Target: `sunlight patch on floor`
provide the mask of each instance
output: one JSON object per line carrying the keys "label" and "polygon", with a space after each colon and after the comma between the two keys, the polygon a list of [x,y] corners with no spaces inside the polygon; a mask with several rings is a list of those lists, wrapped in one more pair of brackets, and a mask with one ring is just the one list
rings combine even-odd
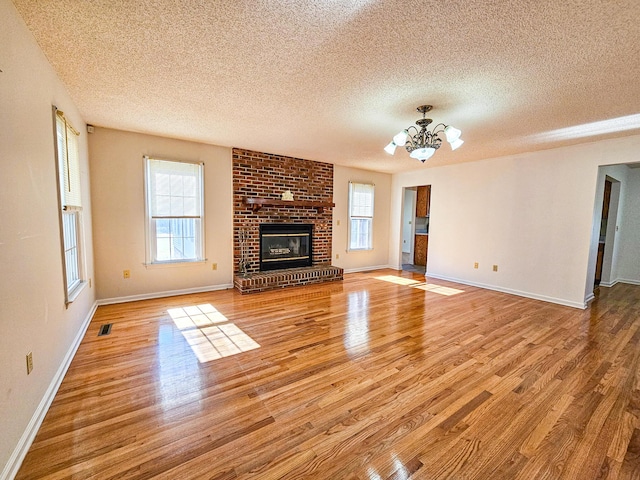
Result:
{"label": "sunlight patch on floor", "polygon": [[442,286],[434,284],[426,283],[421,283],[417,285],[411,285],[412,288],[415,288],[446,296],[450,296],[465,292],[464,290],[454,289],[456,288]]}
{"label": "sunlight patch on floor", "polygon": [[393,275],[386,275],[384,276],[374,277],[375,279],[401,285],[406,285],[415,288],[446,296],[452,296],[463,292],[465,291],[449,287],[427,283],[404,277]]}
{"label": "sunlight patch on floor", "polygon": [[210,304],[203,304],[167,309],[168,313],[197,357],[200,363],[204,363],[259,348],[261,346],[228,319],[214,307]]}
{"label": "sunlight patch on floor", "polygon": [[388,282],[393,283],[400,285],[410,285],[414,284],[421,283],[420,281],[403,277],[392,275],[386,275],[384,276],[374,277],[375,279]]}

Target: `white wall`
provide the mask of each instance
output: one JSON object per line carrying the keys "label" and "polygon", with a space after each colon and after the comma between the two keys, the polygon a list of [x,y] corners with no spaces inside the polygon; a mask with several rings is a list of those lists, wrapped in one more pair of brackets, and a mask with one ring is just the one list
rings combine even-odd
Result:
{"label": "white wall", "polygon": [[[100,301],[112,301],[159,296],[163,293],[174,293],[206,290],[229,287],[233,279],[232,172],[231,149],[223,147],[96,127],[95,132],[89,136],[95,239],[95,255],[97,296]],[[169,160],[198,161],[204,163],[205,227],[205,248],[206,262],[168,266],[145,266],[145,230],[144,155]],[[125,268],[132,273],[129,279],[122,278]],[[212,270],[212,263],[217,263],[217,270]]]}
{"label": "white wall", "polygon": [[[388,247],[389,243],[390,217],[390,209],[389,200],[391,193],[391,175],[382,173],[344,167],[335,165],[333,191],[335,207],[333,211],[333,219],[332,264],[344,268],[346,272],[366,270],[387,267],[389,255]],[[373,251],[348,251],[348,199],[349,181],[361,183],[371,183],[375,184],[374,197]]]}
{"label": "white wall", "polygon": [[615,280],[624,281],[629,283],[640,284],[640,168],[634,169],[629,169],[627,176],[627,187],[621,196],[622,210],[619,222],[619,240],[618,245],[619,249],[617,266]]}
{"label": "white wall", "polygon": [[[14,474],[36,432],[76,343],[80,339],[95,304],[94,289],[87,286],[69,307],[65,309],[65,302],[56,181],[52,105],[57,105],[81,133],[79,140],[83,202],[84,234],[86,242],[86,270],[88,279],[93,277],[90,192],[88,179],[87,138],[85,125],[69,96],[9,0],[0,0],[0,16],[2,23],[0,30],[0,87],[0,158],[3,166],[0,181],[0,263],[3,273],[0,279],[0,421],[0,478],[9,478]],[[27,377],[25,357],[28,352],[33,352],[34,370]]]}
{"label": "white wall", "polygon": [[[402,188],[424,184],[432,184],[430,227],[427,276],[444,278],[578,307],[584,306],[587,277],[593,277],[597,239],[593,231],[594,207],[599,164],[639,162],[640,135],[451,166],[423,169],[394,175],[391,202],[390,264],[400,266]],[[491,271],[494,264],[498,265],[498,272]],[[479,269],[473,269],[474,262],[479,262]]]}

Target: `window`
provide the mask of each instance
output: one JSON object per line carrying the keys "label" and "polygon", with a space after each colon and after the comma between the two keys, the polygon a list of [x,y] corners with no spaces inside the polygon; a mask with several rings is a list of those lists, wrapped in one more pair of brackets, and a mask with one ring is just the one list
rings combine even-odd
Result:
{"label": "window", "polygon": [[79,212],[75,211],[63,212],[63,224],[64,252],[67,288],[67,289],[72,290],[77,286],[80,281],[79,254],[78,229]]}
{"label": "window", "polygon": [[153,159],[145,156],[146,186],[147,200],[146,204],[147,222],[147,264],[204,261],[203,244],[203,164]]}
{"label": "window", "polygon": [[370,250],[373,248],[372,229],[374,205],[374,185],[350,182],[349,187],[349,250]]}
{"label": "window", "polygon": [[59,195],[61,211],[60,221],[61,225],[64,279],[66,292],[66,303],[72,302],[80,291],[83,284],[82,239],[81,234],[82,230],[82,210],[80,180],[80,171],[78,151],[78,139],[79,133],[72,126],[61,111],[54,107],[56,128],[56,153],[58,172]]}

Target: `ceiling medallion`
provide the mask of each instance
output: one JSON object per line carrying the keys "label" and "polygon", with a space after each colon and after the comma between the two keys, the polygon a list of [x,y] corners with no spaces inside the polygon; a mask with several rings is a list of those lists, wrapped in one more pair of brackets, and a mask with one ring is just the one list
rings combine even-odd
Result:
{"label": "ceiling medallion", "polygon": [[450,125],[446,125],[442,123],[438,124],[430,131],[426,128],[434,121],[426,117],[426,113],[430,111],[433,107],[430,105],[422,105],[417,108],[418,112],[422,113],[423,118],[416,121],[416,124],[419,128],[413,125],[403,130],[392,138],[394,139],[383,149],[388,153],[394,155],[397,146],[404,146],[409,153],[411,157],[419,160],[424,163],[428,159],[440,148],[442,141],[440,134],[444,134],[453,151],[465,143],[460,139],[461,131]]}

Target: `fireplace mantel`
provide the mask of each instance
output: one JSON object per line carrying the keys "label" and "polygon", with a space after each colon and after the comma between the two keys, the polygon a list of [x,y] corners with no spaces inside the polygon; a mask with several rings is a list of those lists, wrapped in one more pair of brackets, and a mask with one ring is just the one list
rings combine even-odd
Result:
{"label": "fireplace mantel", "polygon": [[274,206],[283,207],[281,206],[306,207],[315,208],[318,213],[322,213],[325,208],[331,208],[335,207],[335,203],[331,202],[317,201],[307,201],[291,200],[293,201],[275,199],[254,197],[245,197],[244,203],[250,207],[252,211],[257,212],[264,206]]}

